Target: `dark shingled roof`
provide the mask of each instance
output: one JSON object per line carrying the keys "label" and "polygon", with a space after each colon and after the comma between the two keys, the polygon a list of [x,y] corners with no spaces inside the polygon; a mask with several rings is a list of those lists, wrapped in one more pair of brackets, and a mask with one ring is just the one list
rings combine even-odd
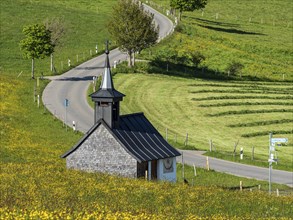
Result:
{"label": "dark shingled roof", "polygon": [[125,96],[125,95],[114,89],[102,89],[100,88],[99,90],[94,93],[90,95],[92,99],[97,98],[120,98]]}
{"label": "dark shingled roof", "polygon": [[182,155],[166,141],[158,132],[152,125],[144,115],[143,113],[137,113],[128,115],[120,116],[120,123],[118,128],[111,129],[102,119],[97,122],[85,135],[74,147],[63,155],[60,157],[65,158],[79,148],[86,139],[102,124],[112,133],[114,137],[125,149],[129,153],[139,162],[148,161],[166,158]]}
{"label": "dark shingled roof", "polygon": [[158,132],[152,125],[144,115],[143,113],[138,113],[134,114],[126,115],[120,117],[119,127],[112,130],[113,132],[119,140],[128,150],[133,155],[140,161],[147,161],[166,158],[171,157],[180,156],[181,154],[168,143]]}

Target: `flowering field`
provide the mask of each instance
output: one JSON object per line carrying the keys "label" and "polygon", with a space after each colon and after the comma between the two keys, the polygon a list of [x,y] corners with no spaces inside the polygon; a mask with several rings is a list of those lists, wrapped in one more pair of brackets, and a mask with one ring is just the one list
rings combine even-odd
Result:
{"label": "flowering field", "polygon": [[[12,79],[8,76],[1,76],[1,129],[1,154],[0,193],[1,197],[0,204],[0,219],[91,219],[208,219],[249,219],[274,217],[288,219],[292,214],[291,206],[293,202],[292,196],[269,196],[267,192],[249,191],[240,191],[229,190],[217,187],[207,182],[193,187],[189,185],[149,182],[142,180],[129,179],[93,173],[85,173],[66,169],[64,160],[60,159],[60,155],[76,142],[82,135],[64,131],[62,123],[56,120],[42,108],[38,108],[32,99],[31,90],[33,84],[32,80],[22,80]],[[40,89],[46,84],[42,80]],[[214,180],[209,180],[214,184]],[[17,86],[17,90],[13,89]]]}
{"label": "flowering field", "polygon": [[[0,219],[120,219],[234,219],[249,219],[274,217],[288,219],[292,214],[291,206],[293,202],[292,196],[268,196],[267,192],[234,191],[211,186],[190,186],[179,184],[148,182],[141,180],[129,179],[93,173],[86,173],[65,169],[65,161],[58,157],[78,140],[81,135],[65,131],[60,122],[56,120],[42,108],[37,108],[30,93],[33,82],[29,80],[16,80],[6,76],[1,76],[2,87],[1,92],[1,150]],[[45,82],[41,81],[41,87],[45,86]],[[12,89],[17,86],[17,90]]]}
{"label": "flowering field", "polygon": [[64,166],[59,166],[53,163],[40,162],[25,164],[2,164],[1,185],[1,217],[9,216],[12,218],[26,216],[32,218],[51,216],[62,219],[66,217],[84,219],[94,216],[96,218],[106,218],[110,219],[116,217],[144,219],[173,219],[195,219],[199,217],[209,217],[229,219],[236,215],[236,219],[247,219],[275,217],[285,217],[289,218],[292,213],[291,207],[293,200],[292,196],[283,197],[269,196],[265,192],[232,191],[208,187],[194,187],[178,184],[147,182],[143,180],[132,180],[99,174],[92,174],[65,170]]}
{"label": "flowering field", "polygon": [[[128,179],[100,174],[79,172],[66,169],[65,162],[59,156],[74,145],[82,135],[65,130],[61,122],[55,119],[42,105],[38,108],[33,96],[35,81],[29,79],[30,62],[22,60],[16,43],[21,37],[21,26],[35,21],[28,16],[39,14],[41,19],[46,18],[46,12],[51,12],[57,15],[61,14],[58,10],[64,2],[66,8],[65,18],[69,18],[77,15],[79,6],[87,7],[93,11],[90,16],[102,15],[103,10],[108,11],[111,5],[107,5],[107,10],[97,5],[89,5],[85,3],[64,1],[54,1],[59,6],[55,6],[53,11],[50,5],[50,1],[41,1],[16,1],[12,3],[20,7],[12,7],[10,1],[5,1],[2,5],[6,23],[0,21],[6,36],[2,35],[4,44],[1,52],[6,56],[1,56],[0,93],[0,181],[0,219],[164,219],[254,219],[258,218],[285,219],[290,219],[292,215],[293,196],[268,196],[267,192],[257,191],[241,191],[229,190],[217,186],[216,179],[224,181],[227,177],[227,184],[234,185],[227,176],[217,176],[214,180],[206,181],[194,186],[187,185],[152,182],[147,182],[143,180]],[[78,38],[79,34],[74,29],[66,38],[71,43],[62,49],[62,54],[66,59],[73,50],[74,55],[83,51],[84,45]],[[38,65],[37,75],[42,71],[48,74],[49,61],[43,60]],[[86,9],[82,9],[76,22],[82,22],[86,31],[87,19],[83,20]],[[36,94],[40,94],[47,82],[41,80],[40,85],[36,90]],[[90,41],[85,37],[81,40],[90,42],[88,47],[96,45],[94,40]],[[16,10],[24,9],[24,4],[30,10],[20,10],[24,14],[19,14]],[[75,26],[73,21],[67,21],[69,26]],[[14,18],[15,13],[24,20]],[[79,44],[69,40],[74,38]],[[62,59],[57,57],[58,63]],[[37,12],[32,11],[37,7]],[[76,45],[80,48],[72,48]],[[254,184],[258,184],[257,180]]]}

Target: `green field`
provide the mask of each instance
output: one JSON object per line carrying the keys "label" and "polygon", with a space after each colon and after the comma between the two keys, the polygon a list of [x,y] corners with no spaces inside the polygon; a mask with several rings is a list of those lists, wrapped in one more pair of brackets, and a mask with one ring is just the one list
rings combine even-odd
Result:
{"label": "green field", "polygon": [[[239,142],[237,146],[237,158],[239,158],[240,147],[244,149],[244,159],[251,163],[252,146],[254,149],[254,157],[255,163],[263,161],[263,166],[267,166],[269,133],[273,132],[275,137],[285,137],[289,138],[289,142],[287,146],[277,147],[277,154],[279,161],[275,168],[280,169],[292,170],[292,116],[293,114],[292,103],[293,92],[291,84],[287,83],[251,82],[201,80],[150,74],[119,74],[115,76],[115,85],[117,89],[127,95],[121,105],[123,114],[135,112],[143,112],[152,122],[165,138],[167,129],[168,141],[180,148],[207,150],[211,147],[208,141],[212,140],[214,145],[214,151],[227,156],[232,156],[235,142]],[[187,132],[188,134],[188,141],[187,146],[184,146]]]}
{"label": "green field", "polygon": [[[204,11],[184,12],[182,21],[176,29],[174,36],[151,49],[144,52],[142,58],[147,59],[154,60],[157,56],[161,57],[160,68],[166,69],[166,63],[169,63],[169,71],[175,70],[179,71],[173,63],[171,55],[175,50],[181,56],[196,51],[204,55],[205,59],[197,68],[191,68],[186,64],[181,71],[187,70],[192,76],[200,75],[204,66],[206,75],[211,74],[223,77],[228,76],[227,68],[233,61],[244,65],[241,74],[242,78],[254,80],[261,79],[282,81],[284,80],[293,81],[293,65],[292,61],[293,51],[292,32],[293,34],[293,24],[292,5],[290,0],[279,1],[269,0],[244,1],[218,0],[209,0],[207,5]],[[155,3],[159,10],[165,12],[169,8],[169,0],[156,0],[147,2]],[[240,78],[240,73],[237,73],[235,77]]]}
{"label": "green field", "polygon": [[[93,2],[72,0],[62,1],[49,1],[19,0],[15,1],[3,0],[1,6],[0,81],[1,85],[0,94],[0,169],[0,219],[65,219],[69,217],[73,219],[112,219],[116,218],[141,219],[178,219],[187,218],[196,219],[202,217],[209,219],[244,219],[267,218],[273,217],[287,219],[291,218],[292,195],[275,197],[276,188],[281,191],[288,190],[286,186],[273,185],[274,195],[268,196],[266,183],[222,174],[211,171],[198,170],[198,175],[194,180],[194,187],[181,184],[174,184],[151,182],[122,178],[100,174],[79,172],[66,169],[65,162],[60,156],[80,139],[83,134],[66,131],[61,122],[52,116],[42,105],[38,108],[33,96],[35,81],[30,79],[30,60],[22,59],[18,44],[23,37],[21,31],[24,25],[41,22],[47,18],[58,17],[64,17],[68,31],[63,43],[63,47],[56,50],[55,57],[55,66],[59,74],[62,70],[61,61],[65,70],[68,57],[75,66],[77,53],[80,62],[89,56],[90,49],[94,52],[97,42],[101,52],[101,45],[107,37],[106,24],[113,1],[102,0]],[[165,79],[166,83],[175,82],[186,86],[187,79],[154,75],[152,80],[148,75],[133,75],[132,79],[125,75],[117,75],[116,82],[117,88],[127,92],[127,88],[123,88],[131,79],[136,80],[140,77],[144,77],[154,83],[155,79]],[[189,98],[197,98],[196,89],[192,84],[196,83],[191,79],[188,97],[180,97],[182,101],[188,101],[196,106],[201,112],[210,107],[198,106],[208,104],[198,100],[189,100]],[[49,59],[36,61],[36,76],[40,76],[41,72],[49,76]],[[142,109],[155,125],[159,125],[158,121],[149,117],[162,107],[154,103],[155,111],[150,113],[152,106],[148,106],[146,110]],[[36,93],[41,94],[48,81],[41,81]],[[162,126],[159,130],[163,133],[166,125],[173,126],[174,116],[172,122],[164,120]],[[191,184],[192,178],[192,169],[186,166],[186,176]],[[122,113],[134,111],[140,111],[140,105],[127,110],[124,105]],[[237,189],[240,179],[248,190],[241,192]],[[128,94],[124,103],[128,103],[138,97]],[[286,85],[263,85],[272,88],[280,88],[279,93]],[[289,103],[289,100],[265,100],[271,102]],[[164,93],[169,87],[163,84],[160,93]],[[149,101],[150,91],[142,96]],[[180,131],[184,137],[187,130],[181,127]],[[223,116],[213,116],[212,118],[221,121]],[[135,85],[138,93],[142,90],[141,86]],[[264,191],[257,192],[259,183]],[[178,137],[178,143],[182,141],[183,137]],[[178,176],[180,176],[180,165],[178,165]],[[240,123],[236,120],[232,123],[236,125]],[[215,137],[215,147],[219,142]],[[234,144],[234,137],[229,139]],[[285,105],[280,108],[291,108]],[[216,83],[203,81],[200,83]],[[171,129],[168,136],[172,137]],[[181,94],[187,94],[185,89]],[[203,99],[205,94],[199,94]],[[154,101],[163,99],[158,97]],[[282,94],[283,97],[291,94]],[[233,128],[223,127],[228,130]],[[239,145],[243,142],[241,138]],[[281,118],[287,120],[285,116]],[[123,81],[125,76],[125,85]]]}
{"label": "green field", "polygon": [[[104,41],[110,37],[105,25],[109,19],[110,11],[115,0],[101,1],[92,2],[88,1],[66,0],[57,0],[53,2],[48,0],[37,1],[35,0],[18,0],[14,1],[4,0],[1,3],[1,22],[0,49],[1,53],[0,68],[0,74],[9,74],[15,77],[21,72],[25,76],[29,74],[31,69],[31,61],[23,59],[19,44],[20,40],[24,38],[22,31],[23,26],[38,23],[43,23],[46,19],[59,18],[64,20],[65,31],[65,35],[62,39],[62,46],[56,48],[54,55],[55,59],[55,67],[58,74],[68,68],[67,62],[70,58],[72,66],[77,64],[77,54],[79,63],[90,57],[90,49],[93,56],[96,51],[96,45],[98,45],[98,51],[104,51]],[[36,77],[42,74],[47,75],[51,74],[49,58],[35,61]]]}

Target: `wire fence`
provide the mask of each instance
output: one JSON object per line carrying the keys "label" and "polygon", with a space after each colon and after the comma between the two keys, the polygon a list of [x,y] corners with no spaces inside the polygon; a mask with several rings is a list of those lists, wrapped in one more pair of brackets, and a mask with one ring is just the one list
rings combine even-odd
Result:
{"label": "wire fence", "polygon": [[[257,24],[265,25],[269,25],[289,28],[292,27],[292,20],[288,20],[281,18],[283,17],[275,18],[271,18],[265,17],[269,15],[250,15],[244,16],[240,16],[236,14],[232,14],[217,12],[212,12],[204,10],[199,11],[201,12],[197,12],[200,18],[201,17],[217,20],[219,21],[222,20],[232,21]],[[177,15],[175,11],[174,10],[172,11],[170,7],[167,7],[161,4],[158,4],[152,1],[144,0],[143,2],[148,5],[160,11],[171,19],[177,24]]]}

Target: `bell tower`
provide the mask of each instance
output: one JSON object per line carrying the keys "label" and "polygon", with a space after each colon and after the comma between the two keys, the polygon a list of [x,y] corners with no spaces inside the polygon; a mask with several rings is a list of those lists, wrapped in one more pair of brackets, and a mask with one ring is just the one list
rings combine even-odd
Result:
{"label": "bell tower", "polygon": [[104,72],[102,78],[102,82],[100,87],[99,90],[94,93],[90,95],[92,99],[93,102],[95,103],[94,122],[95,123],[101,119],[103,119],[111,129],[112,128],[118,127],[119,123],[120,107],[120,101],[122,101],[125,95],[116,90],[115,90],[112,79],[109,59],[108,40],[106,43],[106,48],[105,55],[106,53]]}

